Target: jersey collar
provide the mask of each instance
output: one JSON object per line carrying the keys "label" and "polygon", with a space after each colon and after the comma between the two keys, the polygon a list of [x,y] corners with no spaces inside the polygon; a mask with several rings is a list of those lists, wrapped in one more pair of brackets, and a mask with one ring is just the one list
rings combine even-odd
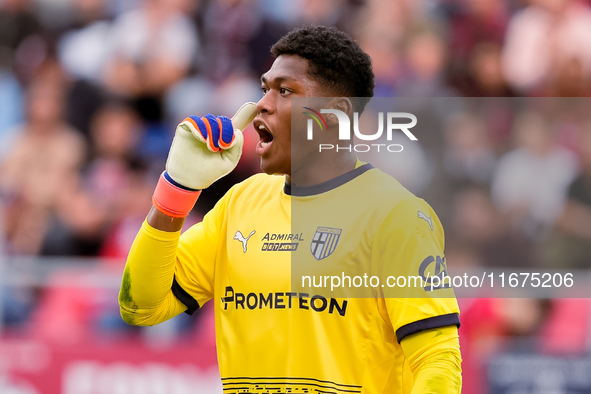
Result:
{"label": "jersey collar", "polygon": [[374,167],[368,163],[360,166],[348,172],[329,180],[319,184],[310,186],[299,186],[284,184],[284,193],[287,195],[302,197],[307,196],[311,196],[327,192],[340,186],[352,180]]}

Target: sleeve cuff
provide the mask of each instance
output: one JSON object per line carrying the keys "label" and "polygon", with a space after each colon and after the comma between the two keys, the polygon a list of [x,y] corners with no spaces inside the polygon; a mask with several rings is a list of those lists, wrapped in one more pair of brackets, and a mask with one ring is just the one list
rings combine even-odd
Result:
{"label": "sleeve cuff", "polygon": [[459,329],[460,325],[459,314],[457,313],[451,313],[449,314],[441,315],[428,318],[410,323],[403,326],[399,328],[396,332],[397,339],[399,343],[407,336],[425,330],[447,326],[456,325]]}
{"label": "sleeve cuff", "polygon": [[185,312],[186,314],[191,315],[200,307],[199,303],[187,292],[179,285],[175,277],[173,281],[171,289],[173,293],[176,297],[180,301],[188,308]]}

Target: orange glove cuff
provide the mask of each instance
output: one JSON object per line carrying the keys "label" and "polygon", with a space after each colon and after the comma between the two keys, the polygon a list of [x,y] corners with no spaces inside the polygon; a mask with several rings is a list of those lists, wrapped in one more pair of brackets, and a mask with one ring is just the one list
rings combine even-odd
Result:
{"label": "orange glove cuff", "polygon": [[192,209],[202,191],[191,191],[182,189],[169,182],[162,172],[157,185],[152,200],[154,205],[159,211],[168,216],[179,218],[186,217]]}

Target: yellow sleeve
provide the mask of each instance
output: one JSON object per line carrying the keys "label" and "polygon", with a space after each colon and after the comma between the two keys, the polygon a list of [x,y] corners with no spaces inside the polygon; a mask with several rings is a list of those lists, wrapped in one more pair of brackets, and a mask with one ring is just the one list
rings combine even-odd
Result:
{"label": "yellow sleeve", "polygon": [[444,253],[444,238],[443,229],[434,211],[424,200],[413,197],[402,200],[396,205],[382,223],[375,239],[372,254],[372,269],[380,275],[380,283],[398,283],[400,286],[382,288],[381,310],[385,318],[390,322],[399,342],[407,336],[423,330],[453,325],[459,326],[459,309],[452,287],[431,287],[427,285],[434,275],[441,276],[446,269]]}
{"label": "yellow sleeve", "polygon": [[132,325],[154,325],[169,319],[185,311],[191,314],[213,297],[213,286],[216,258],[218,251],[218,243],[226,212],[227,205],[234,188],[232,188],[204,218],[202,222],[195,225],[184,233],[160,231],[152,227],[145,221],[134,241],[127,260],[119,296],[120,309],[123,320]]}
{"label": "yellow sleeve", "polygon": [[171,290],[175,269],[177,249],[180,232],[165,232],[152,228],[145,220],[135,239],[127,259],[119,295],[120,312],[123,320],[132,325],[153,325],[169,319],[184,311],[186,307],[175,297]]}
{"label": "yellow sleeve", "polygon": [[461,356],[459,344],[458,332],[456,326],[447,326],[440,328],[425,330],[409,336],[402,340],[401,345],[407,359],[414,378],[414,382],[411,394],[461,394],[462,381],[461,370]]}

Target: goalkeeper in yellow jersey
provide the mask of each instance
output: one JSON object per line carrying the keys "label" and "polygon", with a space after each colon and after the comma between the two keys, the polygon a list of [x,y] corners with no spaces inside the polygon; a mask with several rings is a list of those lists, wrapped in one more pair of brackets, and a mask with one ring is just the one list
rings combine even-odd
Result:
{"label": "goalkeeper in yellow jersey", "polygon": [[[443,262],[443,228],[429,205],[406,190],[394,179],[349,153],[330,151],[319,153],[305,144],[294,146],[291,104],[293,98],[304,97],[324,98],[321,107],[340,111],[351,117],[354,112],[361,113],[373,94],[374,80],[370,58],[350,37],[334,28],[304,27],[289,32],[270,49],[276,61],[261,78],[263,97],[257,104],[245,104],[232,119],[220,116],[187,117],[177,128],[166,166],[154,193],[153,206],[135,240],[127,260],[119,298],[122,318],[131,325],[155,325],[183,312],[191,314],[210,300],[214,302],[218,359],[224,393],[461,393],[461,358],[458,339],[459,310],[454,296],[437,297],[450,289],[421,289],[411,297],[396,297],[377,293],[372,297],[333,297],[317,288],[295,289],[292,285],[292,264],[313,260],[313,267],[352,267],[355,272],[414,275],[432,261]],[[234,169],[240,157],[243,143],[242,130],[252,121],[260,138],[256,148],[264,172],[232,187],[201,222],[180,234],[184,220],[202,190]],[[338,118],[327,114],[321,142],[338,144]],[[307,215],[306,225],[294,229],[292,221],[293,203]]]}

